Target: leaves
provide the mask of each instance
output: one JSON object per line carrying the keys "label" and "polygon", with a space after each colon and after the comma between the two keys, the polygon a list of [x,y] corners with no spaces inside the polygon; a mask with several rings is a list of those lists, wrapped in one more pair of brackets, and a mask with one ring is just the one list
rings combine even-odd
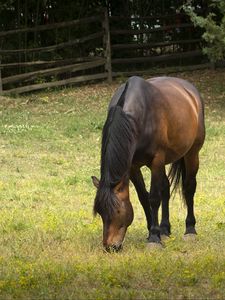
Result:
{"label": "leaves", "polygon": [[[225,55],[225,2],[222,0],[214,0],[210,8],[214,10],[218,13],[210,12],[205,18],[200,16],[196,13],[194,8],[192,5],[192,1],[188,1],[183,7],[184,11],[190,16],[191,20],[194,24],[196,26],[203,28],[205,31],[202,36],[205,41],[207,42],[207,46],[203,48],[203,52],[207,55],[212,62],[215,62],[224,59]],[[222,17],[218,16],[221,15]]]}

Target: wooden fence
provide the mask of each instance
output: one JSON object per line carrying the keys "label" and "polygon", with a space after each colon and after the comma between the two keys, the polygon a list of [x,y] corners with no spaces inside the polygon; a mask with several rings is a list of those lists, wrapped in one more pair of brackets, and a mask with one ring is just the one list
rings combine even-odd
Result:
{"label": "wooden fence", "polygon": [[[209,64],[202,54],[200,33],[197,35],[191,22],[168,23],[178,15],[155,16],[142,18],[109,16],[106,10],[101,15],[65,22],[37,26],[33,28],[24,28],[0,32],[0,41],[3,46],[0,50],[0,90],[1,94],[12,93],[22,93],[47,88],[67,85],[100,79],[107,79],[110,83],[113,77],[124,75],[145,74],[160,73],[158,67],[167,72],[171,69],[194,69],[209,66]],[[35,37],[42,32],[48,31],[56,36],[58,30],[75,30],[75,35],[63,41],[57,42],[53,45],[27,46],[27,34],[34,34]],[[11,39],[24,37],[26,43],[17,49],[3,49],[4,45]],[[83,37],[80,33],[84,31],[81,26],[98,28],[98,31],[90,32]],[[185,29],[188,35],[184,39]],[[48,59],[39,59],[45,57]],[[78,37],[74,38],[77,33]]]}
{"label": "wooden fence", "polygon": [[[108,74],[112,73],[108,69],[111,65],[108,56],[109,47],[108,26],[105,22],[109,19],[100,15],[98,16],[65,22],[38,26],[34,28],[27,28],[12,30],[4,32],[0,32],[0,39],[8,38],[10,37],[15,38],[15,36],[20,34],[35,33],[43,31],[54,31],[58,29],[77,26],[85,24],[99,23],[101,27],[100,31],[92,33],[86,36],[74,39],[48,46],[16,49],[0,49],[1,60],[0,69],[0,91],[2,94],[11,93],[21,93],[53,87],[61,86],[99,79],[109,79]],[[53,60],[34,60],[28,61],[27,54],[38,54],[51,53],[55,54],[59,50],[67,49],[82,45],[88,42],[92,42],[98,40],[97,46],[102,50],[101,56],[92,55],[57,59]],[[11,57],[13,55],[21,58],[14,61]],[[4,58],[10,56],[9,62],[4,63]],[[87,70],[94,71],[88,73]],[[105,48],[105,54],[103,51]],[[21,59],[22,54],[23,59]]]}
{"label": "wooden fence", "polygon": [[[186,14],[181,13],[141,17],[124,17],[112,16],[110,19],[110,27],[113,76],[129,76],[133,74],[157,74],[166,73],[174,71],[199,69],[209,67],[210,65],[207,59],[202,53],[202,44],[203,42],[201,38],[202,32],[195,28]],[[122,29],[122,24],[129,24],[127,27]],[[120,51],[117,56],[118,49]]]}

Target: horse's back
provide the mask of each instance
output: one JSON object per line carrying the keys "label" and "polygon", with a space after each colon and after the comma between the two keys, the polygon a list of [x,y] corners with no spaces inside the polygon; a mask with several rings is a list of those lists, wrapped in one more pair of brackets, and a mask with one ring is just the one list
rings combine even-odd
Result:
{"label": "horse's back", "polygon": [[162,103],[166,103],[166,112],[167,118],[172,118],[171,121],[178,125],[177,122],[181,119],[180,126],[185,126],[186,124],[193,127],[192,129],[196,128],[196,134],[203,136],[204,134],[204,107],[202,99],[197,89],[194,85],[187,81],[183,79],[172,77],[158,77],[150,79],[146,81],[158,89],[160,96],[158,97],[159,105],[163,107]]}
{"label": "horse's back", "polygon": [[[143,152],[148,152],[154,155],[154,151],[163,151],[165,154],[165,159],[167,163],[178,159],[188,152],[194,144],[199,150],[204,141],[204,123],[203,104],[200,95],[195,87],[190,83],[182,79],[171,77],[158,77],[146,80],[139,77],[131,77],[127,83],[127,87],[123,109],[128,114],[136,121],[138,136],[138,141],[137,148]],[[115,106],[124,90],[125,84],[118,89],[112,100],[110,106]]]}
{"label": "horse's back", "polygon": [[[137,76],[133,76],[128,79],[127,83],[129,86],[126,92],[126,99],[124,103],[124,109],[127,113],[136,112],[140,107],[147,106],[148,108],[149,104],[154,107],[154,102],[157,101],[157,104],[163,108],[167,103],[171,103],[173,107],[177,101],[180,106],[187,105],[195,106],[196,113],[202,114],[203,110],[203,106],[200,95],[197,89],[189,82],[185,80],[179,78],[171,77],[157,77],[145,80],[142,78]],[[110,103],[109,108],[116,105],[125,88],[125,84],[123,84],[115,93]],[[179,103],[180,99],[182,102]]]}
{"label": "horse's back", "polygon": [[179,101],[182,99],[182,103],[178,103],[182,106],[182,104],[185,105],[190,105],[195,107],[196,114],[197,113],[201,113],[203,110],[203,105],[200,94],[195,86],[189,82],[183,79],[172,77],[157,77],[149,79],[148,78],[147,82],[155,87],[159,90],[161,95],[163,99],[163,101],[169,101],[173,104],[176,100]]}

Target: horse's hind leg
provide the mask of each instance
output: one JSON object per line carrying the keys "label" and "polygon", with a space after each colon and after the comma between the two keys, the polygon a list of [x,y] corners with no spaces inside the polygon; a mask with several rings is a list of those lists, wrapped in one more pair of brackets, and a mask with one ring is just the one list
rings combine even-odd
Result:
{"label": "horse's hind leg", "polygon": [[199,165],[199,160],[198,151],[197,151],[193,149],[187,153],[184,158],[186,171],[183,180],[183,193],[186,203],[187,207],[186,228],[185,234],[196,234],[195,226],[196,222],[196,221],[194,213],[194,196],[196,189],[196,176],[198,171]]}
{"label": "horse's hind leg", "polygon": [[162,200],[162,217],[160,225],[160,234],[165,236],[169,236],[171,232],[171,228],[169,220],[169,206],[170,190],[170,186],[168,178],[165,173],[163,178],[162,185],[162,196],[161,194]]}
{"label": "horse's hind leg", "polygon": [[138,195],[139,200],[144,210],[147,222],[147,227],[150,234],[151,222],[151,212],[149,200],[149,194],[146,189],[145,183],[140,169],[138,168],[132,168],[131,171],[130,178],[135,187],[136,190]]}

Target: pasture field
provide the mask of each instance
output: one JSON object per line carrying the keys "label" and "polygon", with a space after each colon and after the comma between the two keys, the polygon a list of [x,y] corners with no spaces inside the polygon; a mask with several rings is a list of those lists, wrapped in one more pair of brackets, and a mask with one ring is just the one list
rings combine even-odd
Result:
{"label": "pasture field", "polygon": [[[131,185],[131,199],[134,209],[135,218],[127,233],[123,251],[117,254],[107,254],[102,251],[101,243],[102,227],[101,218],[92,216],[92,209],[95,191],[91,181],[91,175],[99,176],[99,170],[101,131],[105,120],[107,105],[113,92],[119,85],[119,81],[110,86],[104,83],[44,92],[14,98],[0,97],[0,261],[0,299],[145,299],[224,299],[225,291],[225,69],[217,71],[196,71],[192,73],[181,73],[176,76],[188,79],[198,87],[205,101],[206,125],[206,141],[201,153],[195,206],[198,236],[196,241],[184,241],[183,238],[186,209],[178,194],[170,203],[172,233],[171,238],[166,241],[163,249],[149,251],[146,246],[147,229],[144,214],[133,187]],[[148,186],[150,181],[149,172],[145,168],[144,173]]]}

